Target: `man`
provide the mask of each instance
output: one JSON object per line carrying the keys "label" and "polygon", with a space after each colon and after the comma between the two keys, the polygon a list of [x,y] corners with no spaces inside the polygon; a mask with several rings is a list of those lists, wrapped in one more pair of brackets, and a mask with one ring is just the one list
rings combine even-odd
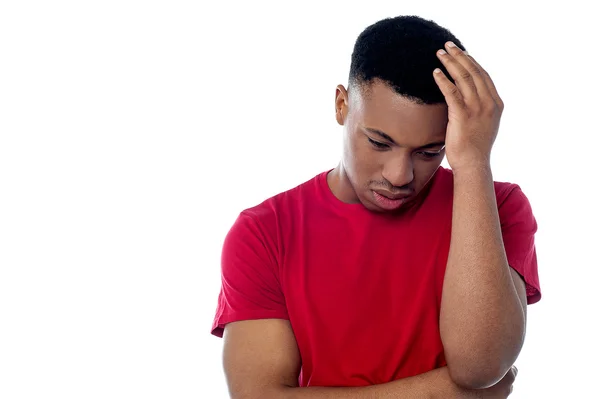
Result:
{"label": "man", "polygon": [[[519,355],[525,336],[526,306],[541,299],[533,234],[537,227],[528,200],[517,185],[492,181],[490,156],[504,106],[490,77],[447,29],[417,17],[399,17],[372,24],[357,39],[352,57],[348,88],[337,86],[335,101],[336,119],[344,129],[343,156],[337,167],[241,213],[225,239],[222,256],[222,288],[212,334],[224,337],[224,368],[232,398],[507,398],[517,371],[512,366]],[[445,154],[451,170],[440,166]]]}

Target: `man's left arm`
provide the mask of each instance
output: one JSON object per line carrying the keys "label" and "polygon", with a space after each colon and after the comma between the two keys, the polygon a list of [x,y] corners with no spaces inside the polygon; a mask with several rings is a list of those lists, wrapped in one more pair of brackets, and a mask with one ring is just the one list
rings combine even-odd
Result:
{"label": "man's left arm", "polygon": [[474,390],[492,386],[503,377],[517,359],[524,341],[526,326],[526,292],[524,280],[510,267],[505,248],[490,163],[491,150],[497,134],[504,105],[489,75],[475,60],[455,46],[446,44],[447,52],[438,52],[438,57],[454,81],[450,81],[443,72],[436,70],[433,75],[448,104],[448,125],[446,135],[446,156],[454,174],[454,190],[451,241],[443,288],[440,319],[440,331],[450,375],[457,384]]}
{"label": "man's left arm", "polygon": [[519,274],[509,266],[504,248],[493,182],[490,169],[482,167],[457,171],[454,177],[454,196],[451,243],[443,289],[440,322],[440,329],[450,374],[457,384],[474,389],[489,387],[500,380],[514,363],[519,354],[524,341],[526,325],[526,294],[525,283]]}

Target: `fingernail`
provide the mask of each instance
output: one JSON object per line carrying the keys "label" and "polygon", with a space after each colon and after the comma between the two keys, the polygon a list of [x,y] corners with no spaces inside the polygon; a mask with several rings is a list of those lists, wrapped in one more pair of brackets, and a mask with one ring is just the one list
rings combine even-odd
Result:
{"label": "fingernail", "polygon": [[447,54],[445,53],[447,52],[442,49],[441,48],[438,52],[438,54],[442,55]]}
{"label": "fingernail", "polygon": [[456,47],[456,45],[451,41],[447,43],[447,45],[449,48]]}

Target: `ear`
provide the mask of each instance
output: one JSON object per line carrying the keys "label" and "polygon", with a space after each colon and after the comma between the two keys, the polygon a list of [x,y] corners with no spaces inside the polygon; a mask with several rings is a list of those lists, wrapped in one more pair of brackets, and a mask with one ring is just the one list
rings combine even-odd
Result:
{"label": "ear", "polygon": [[348,112],[348,93],[346,89],[343,85],[338,85],[336,88],[335,100],[336,118],[339,125],[344,125],[344,121]]}

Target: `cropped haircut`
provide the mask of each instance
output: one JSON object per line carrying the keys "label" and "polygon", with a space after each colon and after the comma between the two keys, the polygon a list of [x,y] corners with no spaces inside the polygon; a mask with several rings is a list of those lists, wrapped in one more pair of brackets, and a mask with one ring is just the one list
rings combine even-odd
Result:
{"label": "cropped haircut", "polygon": [[379,80],[387,84],[399,94],[419,104],[437,104],[446,102],[433,77],[434,68],[440,68],[452,82],[453,80],[436,55],[436,51],[444,48],[446,41],[453,41],[459,48],[466,50],[461,42],[447,29],[432,21],[416,16],[399,16],[397,17],[384,19],[369,26],[359,35],[355,43],[352,55],[349,78],[349,86],[356,86],[362,89],[367,89],[374,80]]}

